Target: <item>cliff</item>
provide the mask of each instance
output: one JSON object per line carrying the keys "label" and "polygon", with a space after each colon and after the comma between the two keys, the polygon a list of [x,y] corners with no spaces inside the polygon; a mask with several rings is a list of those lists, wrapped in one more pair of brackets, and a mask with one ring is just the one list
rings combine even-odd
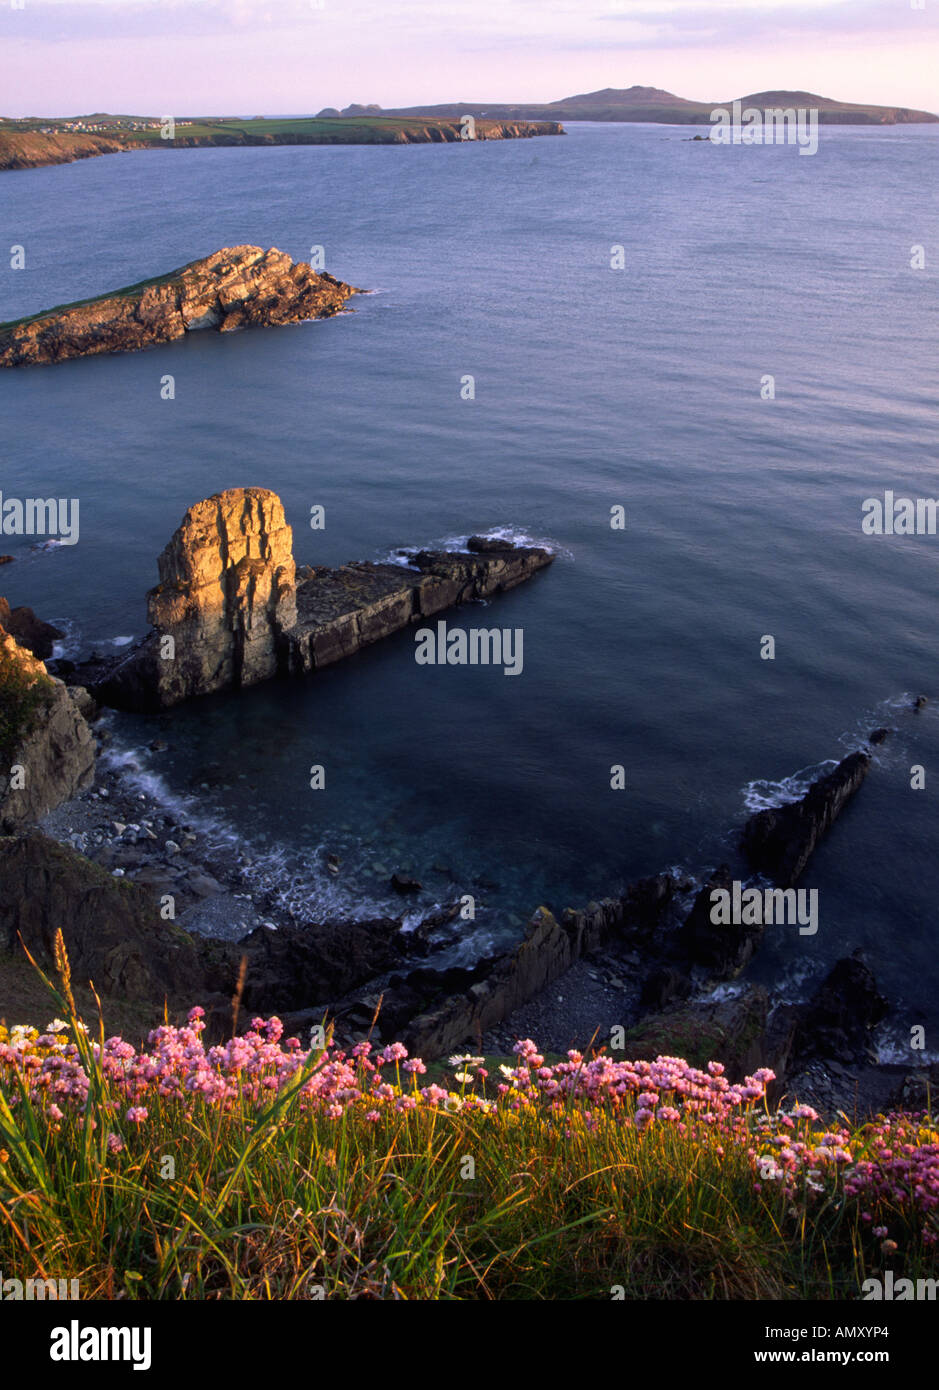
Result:
{"label": "cliff", "polygon": [[[44,664],[0,625],[0,832],[6,833],[35,820],[93,783],[95,758],[94,739],[81,711],[88,703],[87,693],[78,686],[68,690],[62,682],[49,676]],[[0,614],[10,612],[5,600],[0,601]]]}
{"label": "cliff", "polygon": [[224,333],[243,327],[294,323],[337,314],[356,290],[326,273],[317,273],[307,263],[297,262],[278,250],[243,245],[226,248],[163,275],[92,299],[62,306],[23,319],[0,325],[0,367],[47,364],[88,355],[131,351],[179,339],[189,332],[211,328]]}
{"label": "cliff", "polygon": [[[357,118],[233,121],[223,120],[177,124],[174,139],[161,139],[158,130],[123,131],[118,124],[100,134],[59,130],[45,130],[8,124],[0,126],[0,171],[27,169],[131,150],[164,150],[200,147],[246,147],[288,145],[453,143],[462,141],[461,112],[448,119],[372,117]],[[513,139],[565,133],[558,120],[540,122],[514,118],[476,120],[477,140]]]}

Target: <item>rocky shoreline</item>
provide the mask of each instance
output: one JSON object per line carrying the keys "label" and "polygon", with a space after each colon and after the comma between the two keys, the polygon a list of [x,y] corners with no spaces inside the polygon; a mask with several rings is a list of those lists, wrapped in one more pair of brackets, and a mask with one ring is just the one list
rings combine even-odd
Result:
{"label": "rocky shoreline", "polygon": [[[462,934],[460,885],[441,907],[362,920],[308,921],[289,908],[276,886],[259,891],[245,846],[223,836],[209,819],[162,804],[131,759],[111,757],[112,734],[101,704],[146,711],[171,709],[181,700],[277,678],[302,678],[375,640],[449,607],[515,587],[551,563],[549,551],[475,538],[464,552],[410,552],[405,566],[359,563],[336,570],[296,567],[282,505],[274,493],[248,488],[221,493],[190,508],[160,559],[160,582],[148,597],[154,631],[123,659],[57,667],[69,684],[48,674],[37,652],[47,650],[51,630],[27,610],[0,609],[11,629],[0,636],[0,711],[21,708],[21,729],[7,734],[7,756],[27,774],[24,786],[0,777],[0,948],[14,954],[22,943],[47,964],[55,929],[62,926],[78,980],[93,979],[104,995],[184,1008],[199,998],[217,1037],[230,1029],[231,999],[242,979],[244,1009],[280,1014],[290,1032],[329,1022],[338,1041],[400,1040],[429,1061],[467,1046],[507,1053],[517,1036],[534,1035],[546,1051],[595,1046],[636,1058],[680,1054],[697,1066],[717,1057],[735,1078],[767,1065],[778,1074],[777,1091],[794,1090],[824,1110],[866,1111],[921,1094],[937,1077],[936,1067],[883,1066],[871,1051],[871,1038],[889,1008],[863,959],[845,957],[804,1005],[779,1004],[741,976],[764,938],[763,910],[716,918],[714,902],[771,899],[795,912],[797,882],[815,849],[864,783],[872,762],[869,749],[889,736],[882,728],[794,801],[753,814],[742,829],[738,865],[720,864],[699,881],[666,873],[636,881],[619,897],[560,912],[538,906],[515,946],[463,967],[446,963]],[[388,886],[405,904],[421,885],[390,865]],[[341,872],[334,856],[324,854],[323,873]]]}

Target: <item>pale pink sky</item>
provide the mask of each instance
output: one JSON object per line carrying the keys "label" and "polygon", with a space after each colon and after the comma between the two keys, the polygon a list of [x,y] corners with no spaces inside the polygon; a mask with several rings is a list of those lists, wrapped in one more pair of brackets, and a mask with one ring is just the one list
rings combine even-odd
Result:
{"label": "pale pink sky", "polygon": [[615,0],[0,0],[0,115],[57,115],[96,111],[149,114],[248,114],[307,113],[356,101],[392,106],[451,101],[545,101],[605,87],[658,86],[700,101],[723,101],[755,91],[792,87],[850,101],[939,109],[939,0]]}

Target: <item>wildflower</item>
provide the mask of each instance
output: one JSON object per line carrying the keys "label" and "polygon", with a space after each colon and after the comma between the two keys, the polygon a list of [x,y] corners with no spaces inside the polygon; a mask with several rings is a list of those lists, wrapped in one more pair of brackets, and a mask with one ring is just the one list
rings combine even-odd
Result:
{"label": "wildflower", "polygon": [[126,1121],[133,1123],[140,1123],[144,1121],[148,1118],[148,1109],[139,1105],[128,1109],[126,1113]]}
{"label": "wildflower", "polygon": [[108,1134],[107,1146],[110,1153],[120,1153],[124,1148],[124,1143],[122,1138],[113,1132]]}

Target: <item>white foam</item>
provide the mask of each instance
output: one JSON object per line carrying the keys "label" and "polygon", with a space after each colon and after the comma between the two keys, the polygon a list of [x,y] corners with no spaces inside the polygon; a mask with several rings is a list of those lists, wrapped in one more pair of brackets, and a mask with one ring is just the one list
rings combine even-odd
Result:
{"label": "white foam", "polygon": [[573,561],[574,557],[570,550],[551,538],[535,536],[524,528],[511,525],[493,527],[486,531],[475,531],[460,535],[450,535],[434,539],[423,544],[397,548],[381,556],[381,562],[407,567],[413,567],[413,556],[422,551],[441,551],[449,553],[465,553],[471,534],[485,539],[505,541],[513,546],[531,548],[541,548],[558,557]]}
{"label": "white foam", "polygon": [[830,759],[800,770],[778,781],[760,778],[750,782],[743,789],[744,804],[748,812],[752,813],[767,809],[773,809],[802,799],[813,783],[831,771],[838,765],[837,760]]}

